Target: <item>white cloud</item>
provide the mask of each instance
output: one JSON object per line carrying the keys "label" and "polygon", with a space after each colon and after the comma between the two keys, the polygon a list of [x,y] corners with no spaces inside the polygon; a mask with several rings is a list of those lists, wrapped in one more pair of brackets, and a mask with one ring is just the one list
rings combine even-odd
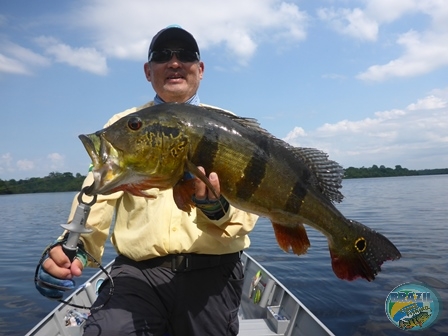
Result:
{"label": "white cloud", "polygon": [[[42,47],[47,58],[28,51],[28,56],[24,53],[27,49],[14,45],[16,49],[21,48],[22,57],[6,53],[0,39],[0,71],[18,74],[30,74],[39,57],[41,63],[50,64],[49,58],[57,62],[66,64],[99,75],[104,75],[108,72],[106,57],[141,61],[146,53],[152,36],[161,28],[171,24],[180,24],[194,34],[202,50],[213,46],[222,45],[237,63],[244,65],[252,58],[261,43],[275,43],[280,41],[283,48],[305,39],[308,16],[293,3],[277,0],[249,0],[242,2],[238,0],[197,2],[182,2],[175,0],[167,0],[163,2],[151,2],[143,0],[124,1],[118,0],[94,0],[87,2],[82,2],[64,17],[60,15],[54,20],[59,22],[63,21],[66,28],[88,38],[79,48],[64,42],[63,32],[54,31],[51,36],[41,36],[34,39]],[[6,17],[0,16],[0,25],[8,23]],[[31,59],[32,55],[35,59],[29,66],[26,61]],[[167,15],[167,8],[175,9]]]}
{"label": "white cloud", "polygon": [[35,168],[35,164],[33,161],[25,159],[21,160],[18,160],[16,164],[18,169],[21,171],[29,171],[34,169]]}
{"label": "white cloud", "polygon": [[377,112],[371,117],[355,121],[345,120],[332,124],[327,123],[314,130],[308,131],[296,127],[284,140],[295,146],[318,148],[329,153],[331,158],[339,162],[345,167],[352,166],[356,167],[382,164],[392,167],[398,164],[408,168],[415,169],[432,168],[419,166],[421,158],[437,157],[439,167],[448,167],[448,135],[446,131],[448,127],[448,110],[446,102],[442,98],[430,95],[408,106],[405,110],[399,109]]}
{"label": "white cloud", "polygon": [[[278,40],[282,40],[282,46],[296,43],[306,37],[307,14],[299,10],[298,6],[292,3],[278,0],[242,0],[187,2],[172,0],[168,0],[161,2],[151,2],[140,0],[130,1],[112,0],[108,1],[96,0],[89,3],[75,11],[70,20],[72,25],[85,27],[92,35],[92,39],[99,50],[112,57],[127,59],[141,60],[143,55],[147,52],[151,37],[161,28],[171,24],[178,24],[191,32],[197,39],[202,49],[206,49],[217,45],[223,45],[231,54],[236,55],[239,62],[244,64],[252,57],[260,43],[272,43]],[[173,9],[168,13],[167,8]]]}
{"label": "white cloud", "polygon": [[317,11],[318,16],[321,20],[329,23],[331,27],[340,33],[346,35],[362,40],[373,41],[377,40],[378,30],[378,23],[373,19],[368,17],[365,12],[358,8],[350,9],[344,9],[322,8]]}
{"label": "white cloud", "polygon": [[5,169],[11,167],[12,160],[12,155],[9,153],[5,153],[0,156],[0,168]]}
{"label": "white cloud", "polygon": [[392,1],[388,0],[366,0],[366,11],[368,15],[374,18],[379,22],[384,23],[389,23],[394,21],[409,13],[416,13],[419,9],[419,3],[426,2],[421,0],[396,0]]}
{"label": "white cloud", "polygon": [[294,142],[295,139],[307,136],[307,135],[304,129],[300,127],[294,127],[294,129],[290,132],[289,132],[284,140],[288,142]]}
{"label": "white cloud", "polygon": [[24,75],[30,74],[30,72],[26,67],[24,63],[20,62],[21,61],[6,56],[2,54],[0,54],[0,72],[10,73],[15,74],[26,74]]}
{"label": "white cloud", "polygon": [[[277,44],[276,50],[282,50],[305,39],[311,16],[292,1],[268,0],[189,1],[167,0],[160,2],[141,0],[124,1],[118,0],[93,0],[80,2],[65,16],[58,14],[58,22],[63,20],[66,28],[88,40],[78,47],[65,42],[63,36],[55,32],[52,37],[41,37],[37,40],[44,46],[46,54],[55,60],[95,74],[104,75],[108,72],[106,58],[114,58],[141,61],[146,53],[151,37],[162,27],[175,23],[181,25],[193,33],[203,50],[222,45],[232,59],[245,66],[262,44]],[[368,81],[382,81],[395,77],[406,77],[422,75],[448,65],[448,8],[443,0],[364,0],[360,1],[329,2],[335,7],[322,8],[310,13],[339,33],[359,41],[378,42],[385,51],[382,55],[397,54],[397,47],[400,55],[377,64],[373,64],[358,74],[357,78]],[[0,44],[0,71],[19,74],[29,74],[34,68],[25,61],[4,52]],[[0,25],[10,24],[3,15],[0,19]],[[396,36],[395,41],[390,41],[390,36]],[[49,62],[47,58],[42,58],[42,62]]]}
{"label": "white cloud", "polygon": [[[65,167],[65,157],[58,153],[52,153],[48,154],[45,158],[41,157],[32,159],[20,159],[16,160],[11,153],[7,153],[0,155],[0,173],[3,175],[11,175],[11,173],[17,173],[17,171],[24,172],[32,172],[36,177],[41,172],[45,173],[51,171],[59,171]],[[0,179],[4,179],[1,175]]]}
{"label": "white cloud", "polygon": [[407,109],[411,111],[414,110],[427,110],[438,109],[443,108],[447,106],[447,102],[443,99],[439,97],[433,96],[435,95],[430,95],[430,96],[423,98],[425,99],[420,99],[415,103],[408,105]]}
{"label": "white cloud", "polygon": [[49,159],[50,163],[50,167],[52,170],[56,170],[60,169],[64,167],[64,160],[65,160],[64,156],[58,153],[50,153],[52,154],[48,154],[47,157]]}
{"label": "white cloud", "polygon": [[[383,64],[375,64],[358,74],[357,79],[369,81],[382,81],[395,77],[408,77],[422,75],[448,65],[448,7],[445,1],[435,0],[366,0],[364,8],[322,8],[317,11],[318,18],[327,23],[338,33],[363,41],[380,42],[387,52],[398,46],[401,55]],[[388,39],[391,33],[398,37],[392,45]],[[397,22],[397,27],[404,30],[394,31],[390,24]],[[386,35],[381,39],[380,32]],[[347,6],[351,3],[346,1]],[[412,15],[412,20],[408,19]]]}
{"label": "white cloud", "polygon": [[108,68],[107,70],[106,58],[94,48],[87,48],[85,47],[75,48],[60,42],[56,38],[45,36],[36,37],[36,42],[44,49],[46,54],[53,56],[56,62],[64,63],[98,75],[103,75],[107,74]]}
{"label": "white cloud", "polygon": [[397,41],[397,44],[402,45],[405,50],[404,54],[400,57],[391,61],[384,65],[375,65],[370,67],[364,72],[360,73],[357,77],[363,80],[382,81],[392,77],[408,77],[420,75],[433,71],[438,68],[448,65],[448,31],[441,34],[420,34],[414,31],[410,31],[400,36]]}
{"label": "white cloud", "polygon": [[8,174],[6,173],[14,172],[15,170],[13,164],[13,158],[11,154],[12,153],[5,153],[0,155],[0,179],[5,179],[4,176]]}
{"label": "white cloud", "polygon": [[48,59],[28,49],[11,42],[4,38],[0,38],[0,72],[10,73],[24,75],[28,75],[32,74],[36,67],[42,67],[47,66],[51,63]]}

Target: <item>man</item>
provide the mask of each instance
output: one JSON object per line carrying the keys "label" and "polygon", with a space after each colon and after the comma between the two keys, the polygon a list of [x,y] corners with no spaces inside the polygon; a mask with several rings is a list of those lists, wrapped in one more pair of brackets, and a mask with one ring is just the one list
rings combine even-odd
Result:
{"label": "man", "polygon": [[[197,206],[190,215],[179,210],[174,203],[172,190],[161,191],[156,188],[146,191],[156,199],[133,196],[124,192],[117,192],[110,195],[99,195],[91,210],[87,224],[94,232],[81,237],[83,248],[100,261],[108,234],[115,213],[115,224],[111,239],[118,254],[111,272],[114,282],[113,296],[109,292],[110,283],[106,282],[98,297],[91,315],[87,321],[84,335],[187,335],[236,335],[238,331],[238,311],[242,293],[243,271],[240,259],[240,251],[248,247],[250,242],[247,235],[253,228],[258,217],[236,209],[219,195],[219,178],[214,172],[206,172],[200,168],[205,173],[210,173],[209,178],[218,194],[219,201],[199,179],[195,179],[195,194],[193,198]],[[169,26],[155,35],[150,45],[148,62],[144,64],[144,71],[156,94],[154,101],[139,108],[133,108],[112,117],[106,126],[126,115],[147,106],[169,102],[186,103],[200,105],[197,93],[204,69],[197,43],[192,35],[178,26]],[[81,275],[83,267],[93,263],[81,252],[71,263],[58,244],[50,250],[39,271],[36,288],[46,297],[61,298],[64,290],[73,288],[72,278]],[[93,178],[90,172],[84,182],[84,186],[91,185]],[[75,196],[69,223],[79,202]],[[63,242],[66,236],[62,235],[57,241]]]}

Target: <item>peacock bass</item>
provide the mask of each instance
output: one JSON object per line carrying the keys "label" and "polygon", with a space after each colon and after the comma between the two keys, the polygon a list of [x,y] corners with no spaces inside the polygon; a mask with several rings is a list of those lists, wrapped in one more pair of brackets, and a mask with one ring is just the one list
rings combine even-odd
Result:
{"label": "peacock bass", "polygon": [[185,104],[159,104],[125,116],[106,128],[91,134],[79,136],[93,163],[94,183],[88,193],[95,194],[106,194],[122,190],[138,196],[150,197],[144,191],[150,188],[172,189],[176,203],[181,210],[189,211],[193,205],[191,199],[195,189],[184,177],[186,173],[192,174],[204,181],[209,188],[213,188],[207,178],[196,166],[203,166],[206,172],[216,172],[220,179],[221,194],[235,207],[271,219],[275,235],[280,247],[287,252],[291,249],[297,255],[305,253],[310,245],[304,224],[314,227],[327,237],[334,272],[340,279],[351,280],[360,277],[372,281],[380,270],[383,262],[400,258],[400,252],[386,237],[362,224],[344,217],[332,203],[342,201],[343,196],[340,192],[343,169],[339,164],[328,159],[326,154],[316,149],[294,147],[279,139],[260,127],[255,119],[239,117],[219,109]]}

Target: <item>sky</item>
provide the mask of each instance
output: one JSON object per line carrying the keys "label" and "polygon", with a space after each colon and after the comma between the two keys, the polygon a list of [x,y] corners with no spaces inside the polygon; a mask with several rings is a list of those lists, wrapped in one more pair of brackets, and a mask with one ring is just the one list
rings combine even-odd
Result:
{"label": "sky", "polygon": [[78,136],[100,130],[111,116],[128,108],[141,105],[153,99],[154,92],[144,76],[143,68],[151,38],[161,29],[172,24],[178,24],[193,34],[198,42],[205,69],[199,92],[201,102],[230,110],[240,116],[256,118],[267,131],[293,145],[320,149],[344,167],[400,166],[410,169],[448,168],[448,2],[444,0],[324,0],[317,1],[235,0],[144,1],[140,0],[16,1],[0,0],[0,179],[5,180],[48,176],[50,172],[87,173],[90,160]]}

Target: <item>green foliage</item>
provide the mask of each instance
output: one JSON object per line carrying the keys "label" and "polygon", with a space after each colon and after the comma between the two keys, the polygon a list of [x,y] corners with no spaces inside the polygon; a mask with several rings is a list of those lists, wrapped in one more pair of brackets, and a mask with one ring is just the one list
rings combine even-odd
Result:
{"label": "green foliage", "polygon": [[[82,184],[86,177],[78,173],[74,176],[71,172],[60,173],[56,172],[51,172],[48,176],[41,178],[31,178],[17,181],[13,179],[8,181],[0,179],[0,195],[5,194],[39,193],[48,192],[54,192],[77,191],[81,190]],[[364,167],[358,168],[350,167],[345,170],[344,179],[355,178],[383,177],[404,176],[429,175],[444,174],[448,174],[448,168],[436,169],[412,170],[404,168],[400,165],[396,165],[394,169],[383,166],[374,165],[369,168]]]}
{"label": "green foliage", "polygon": [[369,168],[364,167],[358,168],[350,167],[345,170],[344,174],[344,178],[359,178],[382,177],[406,176],[429,175],[444,174],[448,174],[448,168],[438,169],[412,170],[404,168],[400,165],[396,165],[394,169],[381,165],[379,168],[376,164]]}
{"label": "green foliage", "polygon": [[33,193],[54,192],[77,191],[81,189],[85,177],[78,173],[74,176],[69,172],[62,173],[52,172],[48,176],[41,178],[31,178],[17,181],[13,179],[6,181],[0,179],[0,194],[12,194]]}

